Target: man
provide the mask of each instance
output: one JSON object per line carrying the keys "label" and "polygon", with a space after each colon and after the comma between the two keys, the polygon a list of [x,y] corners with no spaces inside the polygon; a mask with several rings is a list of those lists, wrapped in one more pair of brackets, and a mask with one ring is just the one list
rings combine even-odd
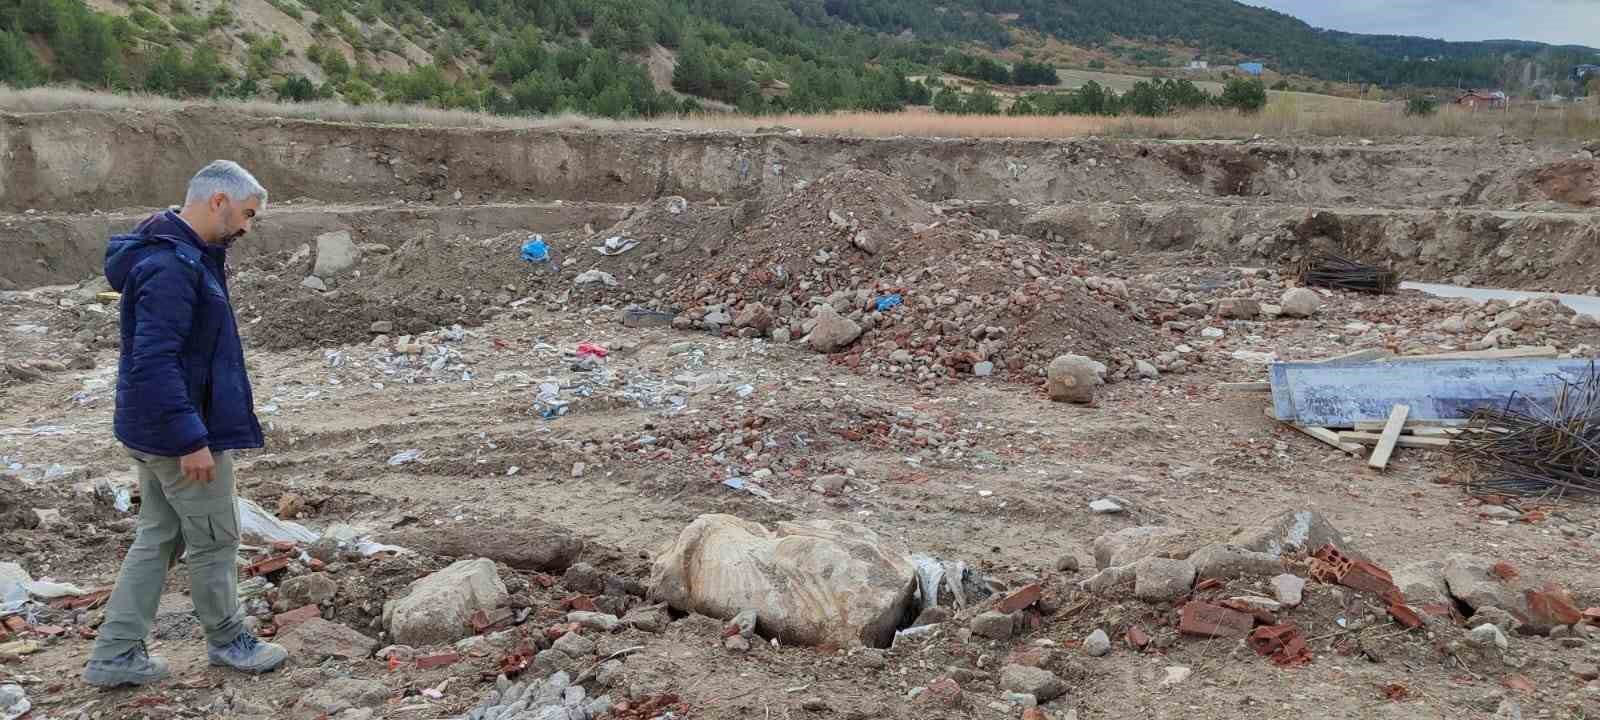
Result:
{"label": "man", "polygon": [[243,625],[236,591],[239,536],[232,451],[263,446],[225,275],[226,248],[249,231],[257,214],[266,208],[267,192],[241,165],[217,160],[199,171],[190,182],[183,208],[152,215],[130,233],[110,239],[104,268],[111,285],[121,293],[121,346],[114,425],[116,438],[126,446],[138,468],[142,503],[136,537],[125,559],[83,678],[88,684],[105,687],[154,683],[170,675],[166,661],[149,655],[144,642],[153,624],[167,572],[186,551],[195,611],[205,630],[211,664],[256,673],[276,669],[288,655],[280,646],[260,642]]}

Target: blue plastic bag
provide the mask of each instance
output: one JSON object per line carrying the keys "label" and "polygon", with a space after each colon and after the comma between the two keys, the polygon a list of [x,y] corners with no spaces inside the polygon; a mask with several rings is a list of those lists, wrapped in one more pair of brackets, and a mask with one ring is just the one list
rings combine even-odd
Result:
{"label": "blue plastic bag", "polygon": [[898,293],[881,296],[876,300],[876,311],[883,312],[899,306],[903,303],[902,296]]}
{"label": "blue plastic bag", "polygon": [[549,261],[549,251],[545,240],[542,235],[534,234],[521,248],[521,259],[530,263],[544,263]]}

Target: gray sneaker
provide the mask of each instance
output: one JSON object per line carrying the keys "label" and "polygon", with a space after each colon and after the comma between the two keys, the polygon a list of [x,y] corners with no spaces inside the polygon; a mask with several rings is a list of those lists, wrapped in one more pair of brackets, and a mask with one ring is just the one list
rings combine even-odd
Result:
{"label": "gray sneaker", "polygon": [[208,653],[210,664],[214,666],[224,666],[248,673],[265,673],[277,669],[286,659],[289,653],[281,646],[260,641],[248,631],[243,631],[227,644],[219,646],[211,646]]}
{"label": "gray sneaker", "polygon": [[90,660],[83,673],[83,681],[92,686],[110,688],[126,685],[147,685],[166,679],[171,674],[166,660],[149,655],[145,646],[142,642],[134,648],[114,658],[107,660]]}

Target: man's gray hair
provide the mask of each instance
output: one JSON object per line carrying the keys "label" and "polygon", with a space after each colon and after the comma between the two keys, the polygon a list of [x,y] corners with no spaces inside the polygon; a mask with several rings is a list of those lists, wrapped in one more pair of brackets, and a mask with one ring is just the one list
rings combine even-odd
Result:
{"label": "man's gray hair", "polygon": [[185,201],[187,205],[206,201],[217,193],[225,194],[231,202],[244,202],[251,198],[258,198],[263,211],[267,202],[268,192],[251,173],[237,163],[229,160],[216,160],[204,167],[194,175],[189,184]]}

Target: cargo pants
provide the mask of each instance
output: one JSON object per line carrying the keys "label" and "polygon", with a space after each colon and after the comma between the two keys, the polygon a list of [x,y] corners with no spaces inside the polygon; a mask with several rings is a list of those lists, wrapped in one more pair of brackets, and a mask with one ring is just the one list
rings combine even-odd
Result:
{"label": "cargo pants", "polygon": [[232,452],[214,452],[215,476],[210,483],[202,484],[185,481],[177,458],[131,452],[139,475],[141,502],[136,538],[127,553],[106,610],[91,659],[111,660],[144,642],[154,623],[167,574],[187,548],[187,564],[190,576],[194,609],[210,645],[224,645],[244,630],[237,595],[237,554],[240,542]]}

